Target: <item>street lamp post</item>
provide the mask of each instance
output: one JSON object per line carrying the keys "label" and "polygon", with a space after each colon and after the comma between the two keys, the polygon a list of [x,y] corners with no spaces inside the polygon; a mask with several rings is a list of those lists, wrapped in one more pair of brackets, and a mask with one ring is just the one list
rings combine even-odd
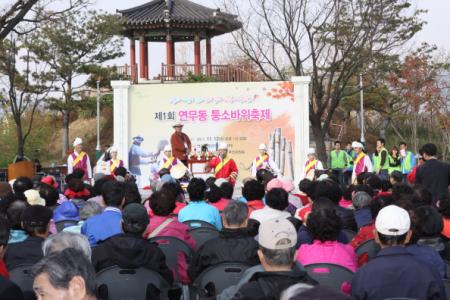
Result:
{"label": "street lamp post", "polygon": [[364,75],[360,74],[360,121],[361,135],[360,140],[363,144],[365,141],[365,136],[364,129],[365,131],[364,124],[364,108],[363,89],[363,76]]}
{"label": "street lamp post", "polygon": [[100,158],[101,154],[100,135],[100,86],[99,88],[100,81],[98,80],[96,81],[97,87],[97,119],[96,117],[97,125],[97,139],[96,152],[96,156],[97,160]]}

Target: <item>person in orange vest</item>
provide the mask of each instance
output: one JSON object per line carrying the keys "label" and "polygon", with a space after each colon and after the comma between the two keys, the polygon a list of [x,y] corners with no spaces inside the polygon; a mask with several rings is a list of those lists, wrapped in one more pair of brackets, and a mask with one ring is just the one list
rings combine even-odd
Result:
{"label": "person in orange vest", "polygon": [[74,151],[68,156],[67,163],[67,174],[72,174],[74,169],[82,169],[85,174],[83,180],[88,182],[92,177],[92,170],[90,161],[89,157],[87,153],[83,151],[83,142],[81,138],[77,137],[73,143]]}
{"label": "person in orange vest", "polygon": [[108,164],[107,165],[109,169],[110,174],[114,174],[114,171],[119,167],[124,167],[124,163],[122,160],[118,159],[118,151],[117,147],[114,146],[110,148],[109,153],[111,158],[108,160]]}
{"label": "person in orange vest", "polygon": [[310,180],[314,180],[315,178],[315,171],[318,170],[324,170],[323,165],[321,161],[316,158],[316,153],[314,148],[309,148],[307,154],[308,159],[307,160],[305,164],[305,166],[303,178],[309,179]]}
{"label": "person in orange vest", "polygon": [[354,160],[353,167],[352,180],[352,184],[356,184],[357,182],[357,176],[362,173],[367,172],[373,172],[373,165],[369,156],[365,154],[363,150],[364,148],[363,144],[359,142],[355,141],[352,144],[352,148],[353,148],[356,154],[356,158]]}
{"label": "person in orange vest", "polygon": [[223,178],[227,180],[230,184],[235,185],[238,174],[238,170],[237,166],[235,162],[232,158],[228,157],[228,144],[221,142],[218,146],[218,156],[213,158],[205,167],[205,171],[210,172],[213,168],[216,179]]}
{"label": "person in orange vest", "polygon": [[265,144],[261,144],[259,147],[259,151],[260,153],[255,159],[252,164],[252,177],[256,177],[256,175],[257,171],[261,169],[265,169],[269,171],[273,174],[281,177],[281,173],[279,168],[273,160],[268,154],[267,152],[267,148]]}

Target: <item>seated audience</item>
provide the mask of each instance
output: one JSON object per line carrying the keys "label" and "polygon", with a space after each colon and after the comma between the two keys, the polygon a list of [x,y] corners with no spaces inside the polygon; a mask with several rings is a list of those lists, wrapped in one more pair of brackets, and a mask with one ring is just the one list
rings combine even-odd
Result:
{"label": "seated audience", "polygon": [[378,213],[382,206],[381,200],[379,198],[374,200],[373,200],[368,204],[368,208],[369,208],[371,213],[372,219],[371,223],[361,227],[358,231],[356,235],[355,235],[350,243],[355,249],[366,241],[371,240],[375,238],[374,232],[375,228],[375,220]]}
{"label": "seated audience", "polygon": [[34,279],[33,288],[39,300],[48,299],[81,300],[92,300],[97,299],[96,294],[95,273],[88,259],[80,252],[74,249],[69,248],[61,252],[52,253],[45,257],[33,267],[33,275]]}
{"label": "seated audience", "polygon": [[24,231],[21,223],[22,219],[21,218],[23,213],[28,206],[28,202],[16,200],[11,203],[7,209],[6,214],[8,220],[11,228],[10,232],[10,236],[8,244],[11,244],[24,241],[28,236],[25,230]]}
{"label": "seated audience", "polygon": [[343,244],[337,241],[339,233],[342,228],[342,222],[333,209],[319,209],[314,211],[308,216],[307,223],[307,228],[313,239],[313,244],[310,245],[306,244],[301,245],[297,254],[297,259],[303,266],[316,263],[331,263],[340,265],[354,272],[357,270],[357,258],[353,248],[349,245]]}
{"label": "seated audience", "polygon": [[223,193],[220,187],[215,184],[217,183],[214,183],[207,189],[205,193],[205,197],[209,204],[215,207],[220,211],[218,212],[222,212],[227,205],[229,201],[228,199],[223,198]]}
{"label": "seated audience", "polygon": [[133,182],[125,182],[124,185],[124,194],[125,200],[124,207],[130,203],[136,203],[140,204],[142,203],[142,199],[138,188],[136,184]]}
{"label": "seated audience", "polygon": [[247,229],[248,213],[248,209],[245,203],[238,201],[231,201],[223,212],[223,228],[220,233],[219,237],[208,241],[199,248],[195,254],[189,266],[189,276],[193,280],[203,271],[207,268],[225,262],[238,262],[253,266],[259,264],[257,252],[258,248],[258,244],[254,238],[249,235]]}
{"label": "seated audience", "polygon": [[242,194],[244,198],[245,198],[247,202],[246,203],[248,207],[248,211],[250,215],[253,211],[255,211],[264,208],[265,206],[262,199],[263,199],[265,192],[264,187],[262,184],[255,180],[248,180],[244,185],[242,189]]}
{"label": "seated audience", "polygon": [[192,220],[199,220],[207,222],[215,226],[219,230],[221,230],[222,226],[221,218],[218,209],[212,206],[205,201],[206,184],[204,180],[200,178],[192,178],[187,188],[190,202],[185,208],[181,209],[178,216],[178,220],[181,222]]}
{"label": "seated audience", "polygon": [[44,257],[54,253],[61,252],[66,249],[74,249],[85,255],[90,262],[92,252],[88,241],[86,237],[78,233],[66,232],[61,232],[50,236],[43,242],[42,248]]}
{"label": "seated audience", "polygon": [[314,286],[307,284],[299,283],[292,286],[285,290],[281,296],[280,300],[353,300],[352,296],[346,295],[339,291],[334,288],[330,287],[324,285]]}
{"label": "seated audience", "polygon": [[[162,189],[152,194],[150,198],[150,204],[153,214],[144,234],[144,237],[149,239],[153,237],[164,236],[174,237],[184,241],[193,251],[195,248],[195,241],[189,234],[189,227],[183,223],[179,222],[176,218],[171,216],[173,211],[176,206],[176,197],[174,191],[168,188],[164,185]],[[187,272],[187,260],[186,255],[182,252],[178,253],[177,268],[178,274],[182,283],[189,283],[190,281]]]}
{"label": "seated audience", "polygon": [[345,229],[351,230],[357,232],[357,227],[352,210],[344,208],[339,205],[339,201],[341,200],[342,195],[342,191],[337,183],[329,179],[324,180],[320,181],[315,185],[315,194],[314,198],[316,199],[320,197],[325,197],[331,200],[335,205],[336,213],[342,221],[343,227]]}
{"label": "seated audience", "polygon": [[8,245],[4,258],[7,267],[10,271],[16,267],[23,265],[30,265],[39,261],[43,257],[42,248],[42,244],[49,234],[49,224],[53,214],[50,208],[39,205],[34,205],[26,208],[23,213],[21,218],[22,226],[28,235],[28,236],[24,241],[11,244]]}
{"label": "seated audience", "polygon": [[125,201],[124,196],[124,187],[123,183],[110,181],[104,184],[102,198],[103,196],[104,201],[107,206],[102,213],[91,217],[87,219],[81,228],[81,233],[87,236],[92,247],[101,241],[103,241],[112,236],[121,233],[121,226],[122,214],[121,210],[123,207]]}
{"label": "seated audience", "polygon": [[53,215],[53,221],[56,225],[56,228],[60,230],[61,231],[66,227],[71,226],[71,222],[78,222],[80,218],[79,219],[79,214],[77,206],[71,201],[66,201],[60,205],[54,210]]}
{"label": "seated audience", "polygon": [[441,213],[443,221],[443,228],[441,234],[447,241],[450,240],[450,193],[446,197],[440,200],[438,206],[440,214]]}
{"label": "seated audience", "polygon": [[358,230],[363,227],[373,223],[373,220],[371,212],[369,205],[372,201],[372,197],[368,194],[365,192],[356,192],[352,198],[353,208],[355,209],[354,211],[354,215]]}
{"label": "seated audience", "polygon": [[64,228],[63,231],[67,232],[80,233],[81,233],[81,229],[84,223],[87,219],[91,217],[99,214],[102,213],[102,209],[100,205],[96,202],[92,201],[88,201],[83,204],[83,205],[78,211],[79,216],[79,220],[77,224],[78,225],[69,226]]}
{"label": "seated audience", "polygon": [[24,192],[28,190],[33,189],[33,182],[30,178],[26,177],[19,177],[14,181],[13,186],[14,195],[16,200],[26,201],[26,196],[25,198]]}
{"label": "seated audience", "polygon": [[24,195],[28,204],[31,205],[37,205],[46,206],[46,204],[45,199],[42,198],[37,190],[31,189],[24,192]]}
{"label": "seated audience", "polygon": [[86,188],[84,183],[82,179],[76,178],[72,178],[68,183],[68,188],[65,190],[64,195],[69,199],[79,199],[88,200],[91,196],[91,195],[90,191]]}
{"label": "seated audience", "polygon": [[375,223],[376,230],[375,235],[375,240],[382,248],[375,258],[371,260],[365,265],[357,271],[353,277],[351,287],[351,294],[358,300],[374,300],[392,298],[409,298],[422,300],[431,299],[446,299],[444,287],[440,277],[431,269],[416,258],[406,250],[405,245],[410,241],[412,233],[410,229],[410,217],[407,211],[395,205],[390,205],[380,210]]}
{"label": "seated audience", "polygon": [[433,205],[433,197],[430,191],[424,187],[425,186],[418,184],[416,184],[412,186],[414,195],[415,196],[413,199],[415,206],[426,205]]}
{"label": "seated audience", "polygon": [[403,181],[403,174],[399,171],[394,171],[390,174],[389,179],[389,180],[392,186],[396,184],[401,184]]}
{"label": "seated audience", "polygon": [[227,181],[224,181],[220,182],[220,180],[216,180],[219,182],[217,184],[220,188],[222,192],[222,198],[226,200],[233,200],[234,186]]}
{"label": "seated audience", "polygon": [[446,258],[448,258],[450,250],[448,244],[444,242],[440,236],[443,226],[442,217],[434,207],[430,206],[421,206],[413,209],[412,218],[412,223],[411,227],[413,233],[410,245],[407,246],[407,251],[415,256],[419,260],[438,271],[442,278],[446,278],[446,265],[441,256],[442,255]]}
{"label": "seated audience", "polygon": [[92,264],[97,272],[108,267],[116,265],[123,268],[132,268],[143,267],[157,272],[170,284],[173,280],[172,274],[166,264],[164,255],[155,243],[150,243],[142,237],[149,223],[149,220],[146,209],[141,204],[133,203],[126,206],[123,211],[123,215],[121,225],[123,233],[112,236],[94,247],[92,253]]}
{"label": "seated audience", "polygon": [[282,218],[286,219],[292,216],[291,214],[285,211],[289,204],[288,199],[288,193],[284,189],[280,188],[272,188],[266,195],[266,206],[261,209],[253,211],[250,215],[250,219],[257,220],[260,224],[268,220]]}
{"label": "seated audience", "polygon": [[262,299],[275,300],[279,299],[282,292],[291,285],[298,283],[305,283],[315,285],[318,283],[309,277],[306,272],[293,267],[296,254],[296,246],[297,234],[295,228],[290,221],[282,218],[280,219],[273,219],[263,222],[259,228],[259,246],[258,255],[265,272],[258,272],[253,275],[248,282],[242,285],[232,299]]}
{"label": "seated audience", "polygon": [[47,184],[40,184],[38,189],[39,191],[40,196],[45,200],[45,205],[53,210],[58,206],[59,194],[58,190],[52,186],[51,186]]}
{"label": "seated audience", "polygon": [[4,261],[3,258],[7,247],[10,234],[10,229],[9,227],[8,220],[2,216],[0,216],[0,277],[9,278],[9,274]]}

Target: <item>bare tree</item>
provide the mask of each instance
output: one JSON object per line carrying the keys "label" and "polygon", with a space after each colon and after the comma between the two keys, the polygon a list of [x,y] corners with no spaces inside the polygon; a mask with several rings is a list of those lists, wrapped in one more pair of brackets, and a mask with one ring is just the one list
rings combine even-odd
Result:
{"label": "bare tree", "polygon": [[[347,87],[350,80],[361,72],[368,72],[384,60],[386,56],[397,50],[414,36],[422,28],[423,22],[418,18],[423,11],[412,9],[409,0],[239,0],[222,1],[225,8],[239,15],[244,24],[242,29],[233,35],[237,47],[256,64],[269,80],[288,80],[291,75],[299,76],[308,75],[312,77],[312,97],[310,101],[310,121],[320,159],[326,161],[325,137],[329,130],[332,118],[342,98],[348,91]],[[250,8],[247,10],[241,9],[246,6]]]}
{"label": "bare tree", "polygon": [[43,21],[47,20],[47,21],[63,13],[86,6],[88,4],[88,0],[75,0],[65,1],[69,4],[61,10],[49,10],[52,3],[52,0],[15,0],[2,11],[0,9],[0,41],[6,38],[10,32],[14,32],[18,35],[23,35],[37,28],[38,24]]}

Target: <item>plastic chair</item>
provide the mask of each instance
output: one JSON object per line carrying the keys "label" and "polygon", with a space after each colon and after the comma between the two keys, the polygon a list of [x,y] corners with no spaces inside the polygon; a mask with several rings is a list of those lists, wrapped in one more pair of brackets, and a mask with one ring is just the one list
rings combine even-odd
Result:
{"label": "plastic chair", "polygon": [[219,294],[225,289],[238,283],[242,277],[245,271],[251,266],[241,263],[226,262],[228,263],[221,263],[210,267],[203,271],[197,278],[194,282],[192,286],[195,293],[194,299],[198,299],[206,297],[211,297],[215,296]]}
{"label": "plastic chair", "polygon": [[182,223],[189,226],[189,229],[194,229],[202,227],[208,227],[206,228],[216,229],[216,227],[212,224],[209,223],[205,221],[199,220],[189,220]]}
{"label": "plastic chair", "polygon": [[347,229],[343,229],[342,232],[344,233],[347,238],[349,242],[350,243],[354,237],[355,237],[357,233],[351,230]]}
{"label": "plastic chair", "polygon": [[341,290],[342,284],[346,282],[351,283],[352,277],[354,273],[350,270],[346,268],[339,265],[327,263],[317,263],[304,266],[309,276],[319,282],[319,284],[325,285],[336,289]]}
{"label": "plastic chair", "polygon": [[373,259],[381,249],[379,245],[372,239],[365,242],[359,246],[357,247],[355,251],[358,256],[362,255],[363,253],[367,253],[369,258],[369,259]]}
{"label": "plastic chair", "polygon": [[[166,263],[169,268],[173,270],[177,271],[177,266],[179,252],[183,252],[186,256],[186,258],[188,265],[191,260],[193,254],[193,250],[182,240],[174,237],[164,236],[153,237],[153,238],[149,239],[149,242],[154,242],[158,244],[158,246],[164,254],[166,259]],[[178,273],[179,272],[175,272],[177,278],[174,278],[174,282],[179,282]]]}
{"label": "plastic chair", "polygon": [[121,268],[117,266],[114,266],[98,272],[96,277],[97,289],[97,294],[99,299],[108,300],[132,300],[167,299],[168,291],[170,287],[168,283],[156,272],[145,268],[129,269]]}
{"label": "plastic chair", "polygon": [[55,222],[55,225],[58,233],[63,231],[64,228],[77,225],[78,223],[78,221],[57,221],[59,222]]}
{"label": "plastic chair", "polygon": [[200,228],[191,229],[190,228],[189,233],[191,236],[196,242],[196,250],[206,242],[206,241],[219,237],[219,231],[214,228],[204,227],[198,227]]}
{"label": "plastic chair", "polygon": [[32,276],[31,271],[33,265],[24,265],[16,267],[9,271],[10,278],[9,279],[17,285],[22,291],[24,295],[24,296],[28,296],[24,299],[28,299],[28,297],[30,297],[34,299],[35,293],[33,289],[33,285],[34,279]]}

